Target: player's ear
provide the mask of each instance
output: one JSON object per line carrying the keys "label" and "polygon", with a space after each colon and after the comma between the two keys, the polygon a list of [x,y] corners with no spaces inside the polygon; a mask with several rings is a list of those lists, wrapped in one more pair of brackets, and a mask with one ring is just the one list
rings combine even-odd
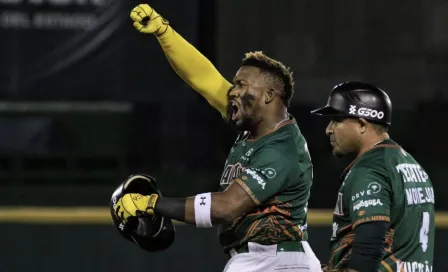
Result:
{"label": "player's ear", "polygon": [[360,134],[364,134],[367,130],[367,127],[368,123],[364,118],[357,118],[360,132],[362,133]]}
{"label": "player's ear", "polygon": [[275,97],[275,90],[271,88],[269,88],[265,93],[265,103],[267,104],[271,102],[272,102]]}

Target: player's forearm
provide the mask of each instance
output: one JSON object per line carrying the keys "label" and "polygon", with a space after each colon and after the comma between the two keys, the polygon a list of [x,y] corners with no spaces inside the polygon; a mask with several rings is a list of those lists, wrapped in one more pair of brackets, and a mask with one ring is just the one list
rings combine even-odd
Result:
{"label": "player's forearm", "polygon": [[209,60],[204,56],[193,46],[188,42],[173,29],[170,27],[164,34],[157,37],[160,44],[169,62],[177,74],[189,85],[207,99],[208,102],[224,116],[225,116],[227,108],[227,93],[231,85],[217,70]]}
{"label": "player's forearm", "polygon": [[378,271],[384,252],[384,241],[388,226],[388,222],[378,221],[360,224],[355,230],[355,236],[352,248],[352,252],[348,266],[349,271],[360,272],[374,272]]}
{"label": "player's forearm", "polygon": [[[182,199],[174,198],[161,198],[159,199],[155,208],[155,212],[166,217],[189,224],[196,224],[195,203],[195,196]],[[215,225],[216,224],[231,223],[242,214],[238,208],[234,208],[222,193],[214,193],[211,200],[210,215],[211,224]]]}
{"label": "player's forearm", "polygon": [[195,224],[194,203],[194,197],[190,197],[186,198],[179,199],[173,198],[163,198],[159,199],[155,208],[155,212],[159,214],[178,221],[184,222],[188,224]]}
{"label": "player's forearm", "polygon": [[187,218],[185,211],[186,211],[186,199],[184,198],[159,198],[156,205],[154,209],[156,213],[178,221],[184,222]]}

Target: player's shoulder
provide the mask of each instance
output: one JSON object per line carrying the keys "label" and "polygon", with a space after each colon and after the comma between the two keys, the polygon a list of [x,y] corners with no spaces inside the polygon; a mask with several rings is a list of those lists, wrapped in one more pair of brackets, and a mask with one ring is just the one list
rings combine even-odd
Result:
{"label": "player's shoulder", "polygon": [[297,128],[295,121],[286,124],[280,128],[270,137],[265,139],[265,141],[261,142],[254,149],[251,159],[258,161],[268,162],[273,165],[276,165],[282,169],[285,173],[288,172],[292,174],[300,174],[304,171],[312,168],[311,159],[309,155],[307,146],[303,136]]}
{"label": "player's shoulder", "polygon": [[390,160],[391,158],[399,156],[401,148],[397,143],[391,140],[386,140],[376,145],[370,150],[366,152],[353,162],[347,175],[346,178],[355,179],[359,182],[363,181],[368,182],[372,180],[387,182],[388,184],[389,177],[392,170]]}
{"label": "player's shoulder", "polygon": [[271,142],[279,144],[283,143],[285,144],[289,144],[293,142],[299,141],[303,141],[304,137],[300,130],[294,117],[290,116],[289,120],[283,122],[269,134],[263,137],[265,142],[267,143]]}
{"label": "player's shoulder", "polygon": [[391,156],[399,156],[402,151],[401,146],[391,139],[388,139],[376,145],[371,149],[358,158],[357,162],[355,163],[357,167],[362,167],[375,168],[386,167],[387,163]]}
{"label": "player's shoulder", "polygon": [[305,139],[297,125],[294,119],[292,119],[287,121],[282,124],[275,130],[271,133],[260,139],[260,143],[257,145],[257,149],[264,150],[269,150],[272,152],[282,154],[288,154],[293,155],[297,153],[296,151],[298,147],[302,148],[306,143]]}

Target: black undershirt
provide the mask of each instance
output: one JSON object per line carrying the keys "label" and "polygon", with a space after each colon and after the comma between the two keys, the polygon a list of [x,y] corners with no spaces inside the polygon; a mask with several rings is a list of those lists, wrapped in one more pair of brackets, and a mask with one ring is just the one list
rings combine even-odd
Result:
{"label": "black undershirt", "polygon": [[385,236],[389,225],[389,223],[382,221],[376,221],[359,225],[355,230],[355,236],[352,248],[351,256],[349,261],[348,268],[361,272],[377,272],[380,264],[383,257],[384,251]]}

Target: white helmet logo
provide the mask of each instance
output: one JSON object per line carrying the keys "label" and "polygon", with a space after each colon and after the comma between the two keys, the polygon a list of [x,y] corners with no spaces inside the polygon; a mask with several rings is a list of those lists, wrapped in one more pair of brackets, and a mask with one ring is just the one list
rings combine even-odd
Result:
{"label": "white helmet logo", "polygon": [[356,114],[356,105],[350,105],[349,114],[353,114],[352,115]]}
{"label": "white helmet logo", "polygon": [[359,108],[357,113],[359,114],[357,115],[368,117],[380,119],[380,120],[383,119],[384,115],[384,113],[383,111],[379,111],[368,108],[361,107],[363,108]]}

